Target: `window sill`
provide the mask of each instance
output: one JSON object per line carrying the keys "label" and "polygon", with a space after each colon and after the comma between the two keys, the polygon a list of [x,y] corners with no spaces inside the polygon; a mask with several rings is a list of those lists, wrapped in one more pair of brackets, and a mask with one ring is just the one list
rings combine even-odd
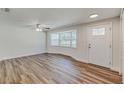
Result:
{"label": "window sill", "polygon": [[56,47],[65,48],[76,49],[78,48],[76,47],[72,47],[60,46],[50,46],[52,47]]}

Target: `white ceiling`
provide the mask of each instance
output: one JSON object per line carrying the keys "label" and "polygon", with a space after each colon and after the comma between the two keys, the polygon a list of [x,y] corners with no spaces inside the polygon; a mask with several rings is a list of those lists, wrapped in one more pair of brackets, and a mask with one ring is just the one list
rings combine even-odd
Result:
{"label": "white ceiling", "polygon": [[[22,25],[35,24],[39,23],[44,25],[48,25],[53,28],[55,28],[62,27],[62,26],[75,24],[84,23],[100,20],[107,18],[116,17],[114,16],[119,16],[120,14],[121,9],[117,8],[12,8],[11,10],[10,8],[10,13],[5,13],[1,11],[0,14],[0,19],[9,20],[9,21],[17,24],[21,26]],[[90,19],[89,16],[90,15],[95,13],[96,13],[100,16],[98,18]]]}

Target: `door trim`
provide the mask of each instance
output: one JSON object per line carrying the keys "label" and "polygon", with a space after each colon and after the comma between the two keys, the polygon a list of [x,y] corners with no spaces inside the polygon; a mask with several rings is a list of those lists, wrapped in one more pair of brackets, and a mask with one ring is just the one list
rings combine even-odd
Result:
{"label": "door trim", "polygon": [[[105,23],[100,23],[92,24],[87,26],[87,31],[89,31],[89,28],[92,27],[103,25],[104,25],[108,24],[110,29],[109,28],[110,32],[110,36],[109,40],[110,38],[110,43],[111,47],[109,51],[110,56],[110,60],[109,67],[111,69],[113,69],[113,59],[112,61],[113,58],[112,53],[113,55],[112,49],[113,51],[113,46],[112,41],[113,43],[112,37],[113,39],[112,33],[113,31],[112,26],[112,22],[103,22]],[[89,62],[89,48],[88,47],[89,43],[89,39],[88,32],[87,33],[87,42],[88,56],[88,64]]]}

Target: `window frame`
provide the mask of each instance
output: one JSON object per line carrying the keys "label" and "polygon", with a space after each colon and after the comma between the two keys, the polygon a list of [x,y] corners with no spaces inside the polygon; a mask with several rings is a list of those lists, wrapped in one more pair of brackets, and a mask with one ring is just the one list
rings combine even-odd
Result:
{"label": "window frame", "polygon": [[[58,32],[52,32],[50,35],[50,45],[53,47],[58,47],[71,48],[77,48],[77,30],[75,29],[73,30],[64,31]],[[64,46],[59,43],[61,43],[60,34],[62,33],[66,32],[64,33],[69,32],[71,33],[71,38],[67,40],[70,40],[70,42],[69,46]],[[52,45],[52,38],[51,40],[52,36],[51,38],[52,34],[58,34],[59,36],[58,45]],[[72,32],[76,32],[76,38],[74,39],[72,37]],[[75,47],[73,47],[72,42],[74,40],[76,41]]]}

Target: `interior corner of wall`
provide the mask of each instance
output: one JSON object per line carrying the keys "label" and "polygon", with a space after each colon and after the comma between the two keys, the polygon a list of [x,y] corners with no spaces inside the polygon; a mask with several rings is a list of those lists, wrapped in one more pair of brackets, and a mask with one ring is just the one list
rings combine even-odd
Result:
{"label": "interior corner of wall", "polygon": [[119,68],[118,67],[114,67],[114,66],[109,69],[119,72],[119,74],[122,74]]}

